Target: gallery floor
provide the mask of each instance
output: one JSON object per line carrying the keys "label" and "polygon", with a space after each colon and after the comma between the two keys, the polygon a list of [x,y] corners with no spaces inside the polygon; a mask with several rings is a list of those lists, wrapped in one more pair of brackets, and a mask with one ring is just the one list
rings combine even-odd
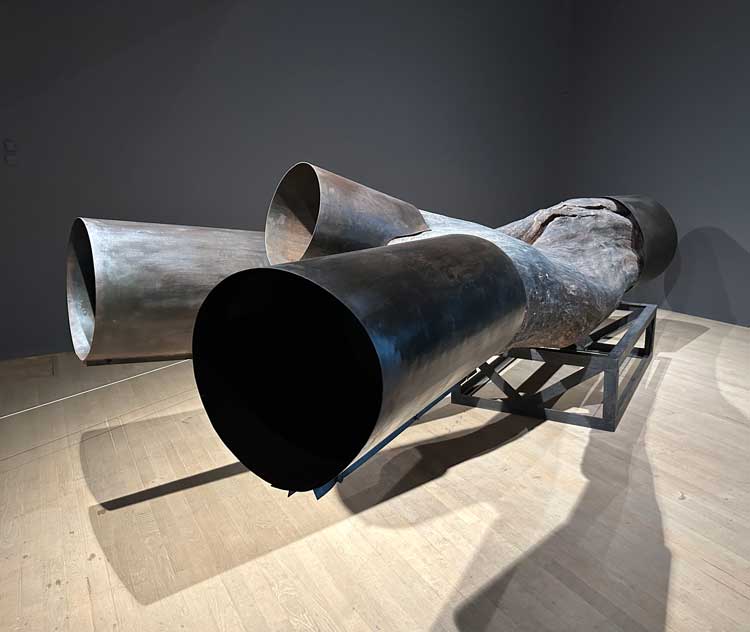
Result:
{"label": "gallery floor", "polygon": [[[68,354],[0,363],[0,630],[346,630],[530,630],[666,630],[750,630],[750,329],[662,311],[658,322],[656,355],[615,434],[446,405],[437,409],[319,502],[309,493],[288,497],[241,468],[214,434],[196,395],[190,362],[83,368]],[[600,384],[588,383],[567,394],[558,406],[595,410],[601,405]],[[294,378],[289,379],[288,394],[294,398]]]}

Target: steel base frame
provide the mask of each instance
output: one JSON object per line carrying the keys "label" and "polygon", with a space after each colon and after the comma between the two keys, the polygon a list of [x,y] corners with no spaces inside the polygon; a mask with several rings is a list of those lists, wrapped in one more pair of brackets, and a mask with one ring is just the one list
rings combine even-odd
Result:
{"label": "steel base frame", "polygon": [[[312,490],[317,499],[321,498],[353,472],[358,469],[447,396],[456,404],[524,415],[603,430],[614,431],[652,357],[655,328],[656,305],[622,302],[616,308],[629,313],[594,331],[579,345],[560,349],[544,348],[525,348],[513,349],[480,366],[472,373],[433,401],[421,411],[379,442],[330,481]],[[517,390],[498,373],[518,359],[541,361],[545,364],[538,371],[552,371],[541,382],[547,381],[563,364],[581,366],[579,370],[540,391],[526,392],[524,388]],[[572,387],[602,372],[604,373],[604,394],[603,417],[598,417],[553,409],[550,405]],[[620,393],[620,368],[627,357],[641,358],[641,363]],[[481,398],[473,395],[490,381],[497,385],[508,399]],[[616,344],[607,343],[602,340],[626,328],[626,332]],[[645,331],[644,348],[635,346]]]}
{"label": "steel base frame", "polygon": [[[451,402],[460,405],[511,413],[614,432],[652,358],[657,305],[622,302],[616,308],[629,313],[594,331],[580,344],[564,348],[524,348],[512,349],[491,361],[483,364],[472,374],[451,389]],[[600,373],[604,373],[603,386],[603,412],[602,417],[554,409],[551,405],[568,390]],[[516,389],[499,374],[516,359],[534,360],[545,363],[537,372],[546,373],[545,382],[563,365],[574,365],[582,368],[543,389],[533,388],[527,393],[525,385]],[[628,357],[640,358],[639,366],[624,386],[620,384],[621,367]],[[491,381],[506,395],[504,399],[476,397],[475,393]],[[601,341],[623,329],[627,329],[619,341],[613,344]],[[645,331],[644,347],[635,346]]]}

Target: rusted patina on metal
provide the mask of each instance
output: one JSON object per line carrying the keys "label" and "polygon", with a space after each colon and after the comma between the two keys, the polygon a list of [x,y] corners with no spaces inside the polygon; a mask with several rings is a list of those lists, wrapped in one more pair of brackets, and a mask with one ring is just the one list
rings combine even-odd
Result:
{"label": "rusted patina on metal", "polygon": [[386,245],[396,237],[415,234],[428,229],[418,209],[413,205],[355,182],[314,165],[302,162],[292,167],[281,180],[272,199],[267,216],[265,231],[268,257],[271,264],[275,264]]}

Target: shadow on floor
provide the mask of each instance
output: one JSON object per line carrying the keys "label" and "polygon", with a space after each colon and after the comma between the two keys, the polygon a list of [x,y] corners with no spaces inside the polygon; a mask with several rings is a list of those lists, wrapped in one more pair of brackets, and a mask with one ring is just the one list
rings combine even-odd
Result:
{"label": "shadow on floor", "polygon": [[84,433],[78,448],[84,480],[97,502],[88,508],[89,518],[95,536],[108,562],[121,582],[139,603],[147,605],[299,540],[349,517],[351,513],[339,503],[318,503],[311,494],[298,494],[289,498],[254,475],[233,459],[213,430],[203,411],[186,414],[166,414]]}
{"label": "shadow on floor", "polygon": [[[661,517],[653,487],[653,475],[644,446],[647,415],[634,417],[641,426],[628,442],[619,442],[615,448],[603,432],[591,431],[580,468],[588,483],[565,523],[504,572],[463,603],[453,615],[459,630],[482,631],[496,629],[498,611],[519,626],[533,626],[538,629],[615,630],[664,630],[671,562],[671,555],[665,545]],[[519,608],[519,593],[536,584],[550,584],[556,603],[548,604],[540,600],[527,609]],[[670,361],[657,359],[652,379],[645,390],[653,397]],[[638,486],[630,485],[634,458],[638,459]],[[636,548],[648,551],[648,568],[639,569],[642,559]],[[639,610],[636,617],[630,609]],[[640,624],[645,619],[649,625]]]}
{"label": "shadow on floor", "polygon": [[[379,454],[362,470],[337,489],[342,502],[315,501],[311,494],[300,494],[287,498],[231,460],[202,412],[152,418],[129,423],[106,432],[86,433],[79,447],[84,476],[98,504],[89,508],[90,519],[97,539],[116,574],[139,603],[148,604],[315,533],[378,504],[403,495],[443,475],[451,467],[501,447],[539,426],[539,421],[518,416],[500,415],[476,430],[455,432],[425,443],[388,449]],[[507,588],[530,569],[539,566],[548,547],[571,546],[570,535],[596,526],[599,513],[620,511],[628,495],[630,452],[622,453],[622,447],[613,450],[605,438],[609,433],[591,433],[582,468],[591,481],[567,524],[469,601],[455,613],[456,623],[464,630],[492,629],[492,612],[502,604]],[[632,532],[649,544],[653,562],[647,584],[655,595],[652,603],[665,604],[670,555],[664,547],[658,508],[654,499],[648,460],[642,446],[642,428],[627,448],[637,455],[648,492],[647,521]],[[421,423],[438,422],[445,428],[460,427],[459,407],[444,405]],[[606,535],[598,536],[603,555],[619,542],[619,530],[606,542]],[[660,364],[647,389],[653,392],[669,361]],[[597,464],[598,477],[588,473],[591,462]],[[666,338],[684,340],[685,330]],[[600,592],[592,589],[587,598],[594,601]],[[224,463],[216,467],[217,455],[223,455]],[[185,471],[183,463],[190,463],[193,471]]]}
{"label": "shadow on floor", "polygon": [[379,504],[395,498],[441,477],[452,467],[500,448],[513,441],[540,424],[540,420],[515,415],[497,414],[485,425],[475,430],[452,433],[439,439],[386,450],[373,457],[365,468],[336,488],[345,505],[354,513],[359,513]]}
{"label": "shadow on floor", "polygon": [[[654,489],[653,474],[645,445],[647,422],[661,383],[672,359],[657,356],[632,405],[638,407],[637,414],[628,416],[615,434],[591,430],[580,467],[588,482],[566,521],[510,567],[477,591],[473,566],[493,558],[493,539],[507,527],[502,518],[492,528],[456,588],[454,597],[446,599],[446,603],[462,603],[455,611],[447,610],[436,618],[438,629],[451,616],[459,630],[476,632],[509,629],[550,630],[665,630],[672,556],[665,545],[661,514]],[[362,479],[338,488],[344,503],[355,513],[407,493],[443,475],[451,467],[495,449],[533,429],[541,422],[521,417],[501,415],[484,427],[421,444],[386,451],[368,464],[367,481],[378,475],[375,485]],[[662,320],[657,331],[656,352],[669,355],[703,334],[708,328],[680,321]],[[587,395],[586,404],[600,396],[596,388]],[[549,600],[538,598],[548,587]],[[491,504],[494,499],[488,496],[484,501]]]}
{"label": "shadow on floor", "polygon": [[155,486],[136,492],[124,495],[108,501],[101,502],[101,507],[108,511],[113,511],[189,489],[248,472],[247,468],[239,462],[235,462]]}
{"label": "shadow on floor", "polygon": [[[520,628],[590,630],[659,630],[665,630],[672,556],[665,544],[661,513],[656,497],[653,474],[645,444],[648,420],[661,383],[669,368],[671,358],[656,357],[648,382],[640,388],[638,414],[627,417],[616,441],[607,433],[591,431],[581,465],[582,473],[589,481],[566,522],[509,568],[469,597],[452,615],[459,630],[477,632],[504,628],[500,621],[511,621]],[[673,353],[705,332],[707,328],[682,322],[661,320],[656,346],[658,354]],[[546,583],[555,595],[555,601],[534,603],[522,609],[520,595],[530,586]]]}
{"label": "shadow on floor", "polygon": [[[343,505],[332,497],[317,502],[311,494],[297,494],[288,498],[235,462],[211,468],[207,451],[228,455],[202,412],[161,416],[85,433],[79,447],[84,479],[98,503],[89,508],[89,518],[98,542],[120,581],[140,604],[148,604],[297,541],[343,520],[373,504],[370,499]],[[507,423],[491,425],[464,438],[440,440],[433,447],[421,445],[431,466],[424,472],[416,471],[404,491],[440,476],[439,470],[502,445],[537,422],[515,417]],[[376,459],[388,462],[398,448],[382,452]],[[204,467],[196,473],[184,472],[183,459],[194,469]]]}

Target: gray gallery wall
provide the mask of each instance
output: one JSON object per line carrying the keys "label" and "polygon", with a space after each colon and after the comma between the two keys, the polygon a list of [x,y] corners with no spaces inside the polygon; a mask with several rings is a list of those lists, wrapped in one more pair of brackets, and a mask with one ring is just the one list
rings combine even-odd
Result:
{"label": "gray gallery wall", "polygon": [[748,13],[743,3],[513,1],[478,3],[305,3],[169,0],[157,3],[2,3],[0,138],[17,142],[16,166],[0,162],[0,281],[2,288],[0,358],[69,349],[65,308],[64,259],[67,230],[76,215],[261,229],[268,199],[280,175],[291,163],[306,159],[427,208],[497,225],[570,195],[639,191],[659,197],[675,214],[680,234],[680,255],[666,276],[635,294],[678,310],[748,325],[750,304],[745,286],[750,236],[744,189],[750,89],[744,79],[748,65]]}
{"label": "gray gallery wall", "polygon": [[567,192],[645,192],[662,201],[673,213],[680,238],[677,257],[664,276],[631,293],[633,298],[659,303],[674,310],[750,326],[750,198],[748,184],[750,168],[750,7],[747,2],[656,2],[644,0],[611,3],[586,0],[573,3],[571,103],[573,118],[567,143]]}
{"label": "gray gallery wall", "polygon": [[415,3],[223,2],[169,1],[154,3],[89,2],[71,3],[4,3],[1,8],[0,136],[17,142],[17,166],[0,163],[0,236],[2,296],[0,358],[70,349],[65,308],[64,257],[67,232],[74,216],[83,216],[261,229],[269,197],[285,168],[300,160],[311,161],[422,206],[493,224],[554,201],[558,194],[549,185],[555,165],[551,148],[559,126],[550,106],[562,102],[567,81],[568,5],[560,2]]}

